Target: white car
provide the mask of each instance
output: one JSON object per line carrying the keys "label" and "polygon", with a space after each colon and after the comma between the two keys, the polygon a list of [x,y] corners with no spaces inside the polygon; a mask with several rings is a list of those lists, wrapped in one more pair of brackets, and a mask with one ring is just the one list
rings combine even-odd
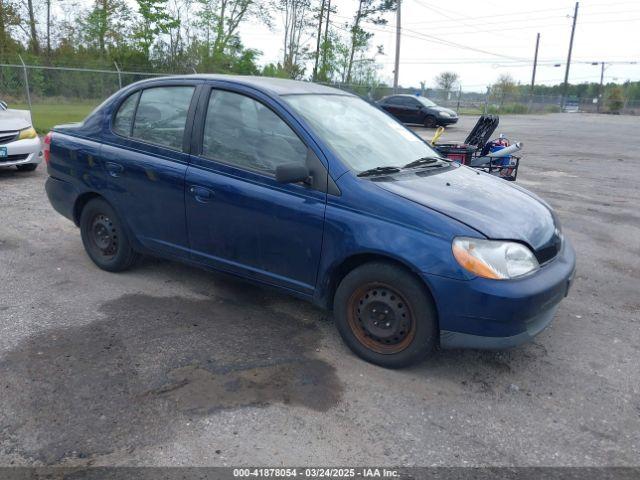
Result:
{"label": "white car", "polygon": [[35,130],[32,125],[30,112],[27,110],[17,110],[9,109],[4,101],[0,101],[0,167],[16,166],[21,171],[32,171],[36,169],[38,165],[42,160],[42,147],[41,142]]}

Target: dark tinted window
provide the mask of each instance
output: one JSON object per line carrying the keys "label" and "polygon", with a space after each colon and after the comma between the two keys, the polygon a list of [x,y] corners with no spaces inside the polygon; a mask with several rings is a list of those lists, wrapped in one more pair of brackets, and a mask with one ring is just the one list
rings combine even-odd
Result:
{"label": "dark tinted window", "polygon": [[136,103],[140,92],[136,92],[128,97],[121,105],[117,113],[113,124],[113,128],[116,133],[127,136],[131,135],[131,129]]}
{"label": "dark tinted window", "polygon": [[409,97],[398,97],[398,101],[396,103],[403,106],[412,107],[418,106],[418,104],[417,100]]}
{"label": "dark tinted window", "polygon": [[182,149],[184,131],[189,107],[194,88],[189,86],[174,86],[170,87],[158,87],[146,89],[142,92],[136,113],[133,129],[133,137],[153,143],[177,149]]}
{"label": "dark tinted window", "polygon": [[243,95],[224,91],[213,91],[209,102],[204,129],[203,153],[205,157],[246,168],[273,174],[277,165],[296,162],[305,165],[307,148],[288,125],[270,109],[261,103]]}

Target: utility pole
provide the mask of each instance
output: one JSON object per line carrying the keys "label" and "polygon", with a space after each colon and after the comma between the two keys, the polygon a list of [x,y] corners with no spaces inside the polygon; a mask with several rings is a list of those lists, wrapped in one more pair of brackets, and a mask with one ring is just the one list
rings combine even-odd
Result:
{"label": "utility pole", "polygon": [[572,51],[573,44],[576,24],[578,14],[579,2],[576,2],[574,11],[572,28],[571,32],[569,49],[564,81],[562,98],[561,105],[561,109],[564,110],[566,100],[568,85],[568,79],[570,67]]}
{"label": "utility pole", "polygon": [[605,62],[601,62],[601,71],[599,87],[598,92],[598,100],[596,105],[597,107],[597,113],[601,112],[600,111],[601,105],[603,98],[602,93],[603,89],[603,85],[605,66]]}
{"label": "utility pole", "polygon": [[531,84],[531,94],[533,94],[535,84],[536,70],[537,68],[538,54],[540,37],[540,33],[537,33],[535,51],[534,57],[533,68]]}
{"label": "utility pole", "polygon": [[396,17],[396,45],[395,58],[394,81],[394,93],[397,93],[398,88],[399,72],[400,49],[401,31],[401,0],[398,0],[397,6]]}
{"label": "utility pole", "polygon": [[316,81],[317,77],[318,66],[320,54],[321,39],[322,33],[322,26],[324,14],[325,0],[322,0],[321,5],[319,16],[318,28],[317,39],[317,47],[316,51],[314,68],[313,73],[313,78],[312,76],[313,81]]}

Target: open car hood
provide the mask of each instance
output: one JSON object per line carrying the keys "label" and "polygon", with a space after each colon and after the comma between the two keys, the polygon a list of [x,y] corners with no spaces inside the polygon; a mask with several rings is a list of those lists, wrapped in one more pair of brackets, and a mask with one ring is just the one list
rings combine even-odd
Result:
{"label": "open car hood", "polygon": [[494,176],[476,171],[470,168],[453,165],[448,170],[435,174],[427,169],[411,174],[398,175],[376,183],[379,187],[460,221],[492,239],[518,240],[527,244],[535,250],[547,244],[554,235],[556,228],[550,208],[535,195],[520,187]]}

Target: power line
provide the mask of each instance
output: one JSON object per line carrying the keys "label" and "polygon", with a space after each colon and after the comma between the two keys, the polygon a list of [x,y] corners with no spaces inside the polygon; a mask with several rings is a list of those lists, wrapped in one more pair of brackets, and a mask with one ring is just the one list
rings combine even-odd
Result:
{"label": "power line", "polygon": [[[457,16],[452,19],[459,23],[459,18],[463,18],[471,20],[483,20],[488,19],[495,20],[496,18],[513,17],[524,21],[550,19],[549,13],[554,12],[567,11],[567,7],[561,7],[557,8],[508,13],[498,13],[490,15],[476,16],[469,17],[450,10],[444,10],[438,6],[439,11],[446,11]],[[640,12],[640,10],[628,9],[611,11],[608,7],[605,11],[586,11],[580,14],[582,17],[587,16],[596,16],[623,14],[636,13]],[[434,22],[424,21],[418,22],[407,22],[406,25],[418,25],[427,23],[430,24],[430,30],[434,29],[438,30],[451,27],[440,25],[433,25]],[[414,0],[419,6],[430,9],[436,9],[436,7],[429,5],[425,5],[421,0]],[[599,4],[588,4],[584,9]],[[532,13],[539,14],[534,16],[524,16]],[[478,24],[481,26],[487,23],[481,22]],[[611,4],[605,4],[610,8]],[[510,20],[503,20],[506,22],[510,22]],[[636,4],[636,2],[630,2]]]}
{"label": "power line", "polygon": [[[401,28],[401,35],[405,37],[412,38],[434,43],[475,52],[506,59],[522,61],[527,61],[527,59],[501,54],[478,48],[473,47],[455,42],[450,41],[431,35],[404,28]],[[390,31],[384,29],[385,25],[380,25],[367,21],[363,22],[374,26],[369,27],[370,30],[386,33],[391,33]],[[336,27],[348,32],[350,31],[344,28]],[[342,17],[346,19],[350,17]]]}
{"label": "power line", "polygon": [[[529,23],[522,25],[515,25],[508,27],[500,27],[500,31],[528,30],[530,29],[557,28],[563,28],[566,26],[566,22],[562,23],[547,23],[533,24]],[[455,36],[471,34],[476,34],[478,31],[456,29],[453,31],[451,26],[444,26],[439,29],[437,28],[429,28],[429,32],[435,32],[439,35],[455,35]],[[599,25],[621,23],[636,22],[640,20],[640,17],[635,17],[631,18],[622,18],[614,20],[581,21],[581,25]]]}
{"label": "power line", "polygon": [[462,20],[465,19],[471,19],[470,17],[466,17],[455,13],[456,17],[453,17],[449,15],[443,10],[439,8],[429,5],[425,3],[420,0],[414,0],[415,3],[424,8],[434,12],[439,15],[450,20],[452,20],[458,23],[474,29],[477,32],[482,33],[486,33],[495,36],[504,37],[506,36],[499,33],[494,30],[490,30],[482,29],[470,24]]}

